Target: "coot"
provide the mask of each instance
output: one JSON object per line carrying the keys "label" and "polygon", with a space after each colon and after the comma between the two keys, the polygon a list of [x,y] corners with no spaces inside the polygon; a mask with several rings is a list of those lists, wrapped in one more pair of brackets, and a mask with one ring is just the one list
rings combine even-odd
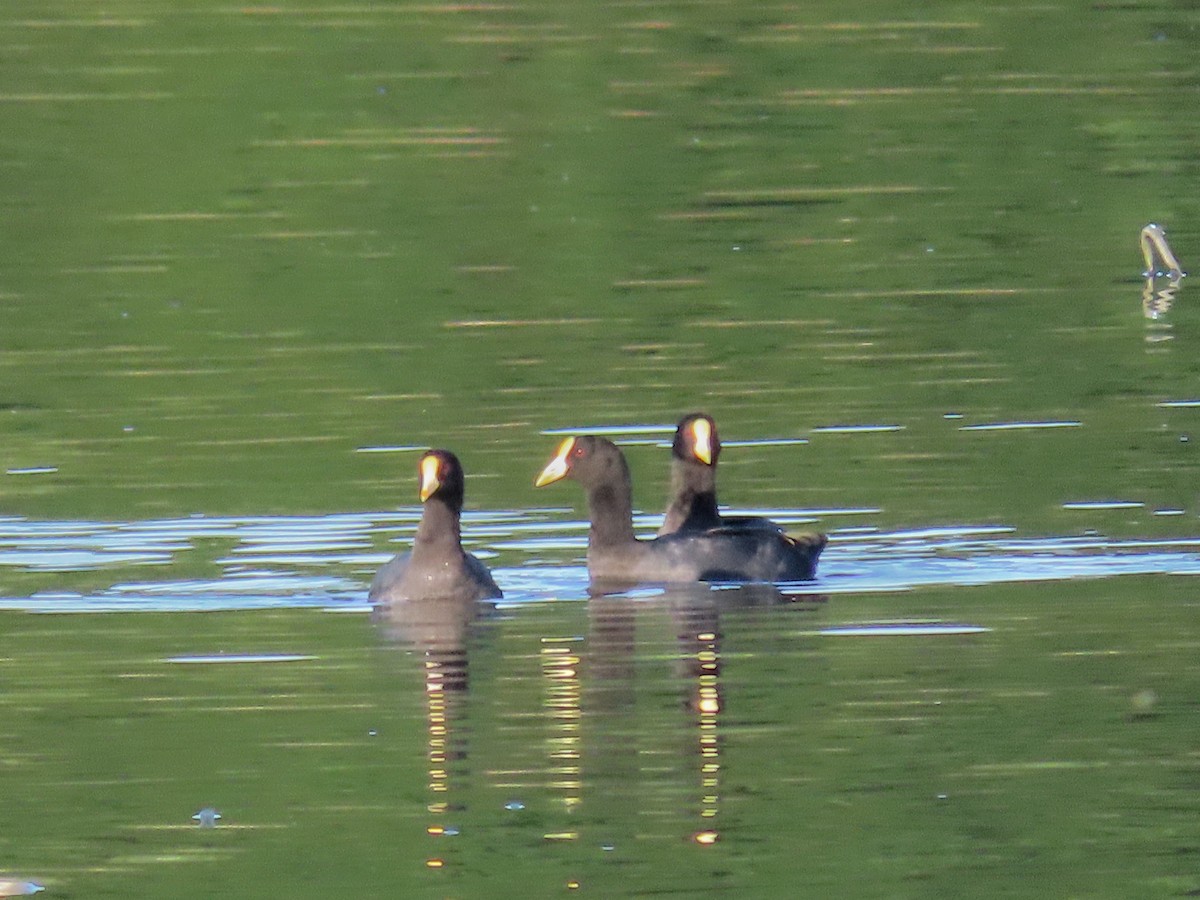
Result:
{"label": "coot", "polygon": [[591,579],[642,582],[708,581],[781,581],[813,579],[817,560],[828,539],[824,535],[814,534],[792,537],[770,529],[723,527],[715,530],[679,532],[649,540],[637,540],[632,523],[631,477],[623,453],[609,439],[587,435],[565,439],[534,483],[539,487],[570,477],[581,484],[587,495],[590,523],[587,558]]}
{"label": "coot", "polygon": [[716,424],[712,417],[704,413],[692,413],[683,418],[676,429],[672,449],[670,494],[663,521],[658,531],[660,536],[681,531],[701,531],[724,527],[745,528],[763,528],[782,533],[782,528],[768,518],[746,516],[726,517],[719,512],[716,494],[716,472],[721,446]]}
{"label": "coot", "polygon": [[455,454],[445,450],[429,450],[419,460],[419,495],[424,507],[411,551],[399,554],[383,566],[375,576],[369,592],[369,600],[378,606],[438,599],[463,602],[499,598],[503,595],[485,565],[461,547],[460,519],[464,493],[464,477],[462,468]]}

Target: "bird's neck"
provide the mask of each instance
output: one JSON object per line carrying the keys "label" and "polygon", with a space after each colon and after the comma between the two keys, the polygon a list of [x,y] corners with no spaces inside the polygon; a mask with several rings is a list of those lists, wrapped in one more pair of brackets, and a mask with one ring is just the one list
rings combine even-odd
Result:
{"label": "bird's neck", "polygon": [[711,527],[720,520],[714,480],[709,469],[697,470],[684,464],[677,463],[672,467],[671,488],[672,499],[664,518],[664,528],[674,531],[686,528],[691,529]]}
{"label": "bird's neck", "polygon": [[588,495],[589,515],[591,526],[589,530],[589,548],[605,548],[636,542],[632,521],[632,502],[628,486],[601,485],[590,490]]}
{"label": "bird's neck", "polygon": [[414,540],[412,551],[414,558],[419,558],[427,553],[439,552],[444,553],[446,548],[461,552],[460,514],[435,496],[425,503],[422,515]]}

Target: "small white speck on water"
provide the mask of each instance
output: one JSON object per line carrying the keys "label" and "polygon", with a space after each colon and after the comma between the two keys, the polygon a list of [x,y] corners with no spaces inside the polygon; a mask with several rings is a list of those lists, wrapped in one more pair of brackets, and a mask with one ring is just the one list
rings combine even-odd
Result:
{"label": "small white speck on water", "polygon": [[192,816],[193,820],[197,821],[201,828],[212,828],[216,827],[217,821],[222,818],[219,812],[211,807],[205,807]]}

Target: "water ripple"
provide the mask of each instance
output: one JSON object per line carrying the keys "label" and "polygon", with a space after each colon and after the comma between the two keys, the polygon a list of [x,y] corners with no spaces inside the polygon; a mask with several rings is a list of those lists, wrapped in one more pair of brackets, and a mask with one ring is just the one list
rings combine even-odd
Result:
{"label": "water ripple", "polygon": [[[56,612],[237,610],[304,607],[343,612],[366,611],[366,586],[374,571],[393,553],[409,547],[420,513],[414,508],[399,511],[318,516],[219,518],[195,517],[137,522],[32,522],[17,518],[0,519],[0,569],[24,573],[41,586],[26,596],[0,597],[0,609]],[[784,587],[797,596],[898,592],[936,585],[962,586],[1145,574],[1200,575],[1200,538],[1114,540],[1100,535],[1023,538],[1007,525],[941,526],[882,532],[870,525],[833,527],[817,581]],[[565,509],[472,512],[464,515],[464,544],[489,562],[506,596],[501,606],[587,598],[588,580],[584,564],[588,525]],[[768,515],[790,525],[877,512],[867,508],[827,509],[744,509],[736,514]],[[90,591],[63,590],[64,577],[77,572],[111,574],[111,586]],[[634,521],[639,534],[651,535],[659,516],[639,514]],[[1073,504],[1071,508],[1114,508],[1114,501]],[[197,563],[212,571],[195,578]]]}
{"label": "water ripple", "polygon": [[992,629],[976,625],[935,622],[882,622],[835,626],[820,629],[817,633],[828,636],[925,636],[973,634],[986,633]]}
{"label": "water ripple", "polygon": [[1069,421],[1024,421],[996,422],[962,426],[958,430],[965,431],[996,431],[1053,429],[1082,427],[1083,422],[1071,420]]}
{"label": "water ripple", "polygon": [[812,433],[831,434],[885,433],[905,430],[905,426],[890,424],[857,424],[853,425],[833,425],[816,427],[812,429]]}

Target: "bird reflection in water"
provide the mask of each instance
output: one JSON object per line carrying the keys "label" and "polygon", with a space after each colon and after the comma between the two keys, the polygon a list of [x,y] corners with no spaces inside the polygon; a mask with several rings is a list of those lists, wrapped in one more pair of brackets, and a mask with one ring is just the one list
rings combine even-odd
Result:
{"label": "bird reflection in water", "polygon": [[[548,748],[550,777],[548,786],[553,791],[560,793],[565,812],[572,813],[581,802],[581,743],[582,695],[579,648],[580,639],[574,636],[541,638],[540,660],[545,689],[544,709],[551,726]],[[546,840],[574,840],[579,836],[574,828],[545,834]]]}
{"label": "bird reflection in water", "polygon": [[[689,762],[690,803],[697,820],[687,837],[696,844],[709,845],[718,842],[723,743],[722,724],[727,704],[723,684],[722,614],[735,609],[797,602],[770,584],[760,583],[714,588],[702,582],[668,585],[649,597],[642,591],[594,595],[589,602],[589,630],[586,648],[585,723],[591,733],[583,760],[584,783],[597,804],[628,808],[629,803],[644,803],[639,745],[648,743],[644,720],[635,713],[638,697],[637,682],[639,659],[643,665],[653,636],[637,639],[638,619],[661,622],[665,612],[673,643],[671,665],[678,706],[687,719],[679,723],[687,737],[682,759]],[[654,722],[657,737],[672,730],[660,719]],[[803,609],[816,609],[815,605],[804,601],[823,598],[803,597]]]}
{"label": "bird reflection in water", "polygon": [[[636,713],[636,625],[639,600],[627,595],[593,595],[588,602],[588,619],[584,661],[586,676],[584,691],[586,740],[583,770],[589,798],[589,816],[599,821],[623,822],[627,810],[639,806],[638,719]],[[599,835],[601,839],[616,845],[624,835],[616,833]]]}
{"label": "bird reflection in water", "polygon": [[[430,796],[427,810],[431,817],[425,832],[432,837],[443,838],[457,834],[456,828],[448,823],[448,816],[464,813],[464,806],[452,802],[453,778],[467,758],[465,731],[456,727],[464,720],[469,686],[469,644],[479,621],[489,616],[494,609],[492,604],[441,598],[432,598],[376,607],[372,618],[386,638],[420,655],[422,662],[426,728],[427,788]],[[438,869],[445,866],[444,854],[436,853],[425,860],[427,868]]]}
{"label": "bird reflection in water", "polygon": [[[703,582],[594,594],[587,601],[586,633],[550,632],[536,636],[538,674],[543,686],[538,714],[545,727],[543,764],[512,771],[489,770],[489,775],[518,775],[530,779],[523,787],[539,790],[551,806],[543,807],[545,842],[577,844],[592,841],[608,852],[632,838],[630,814],[684,816],[679,838],[704,846],[719,842],[723,765],[723,725],[726,715],[722,615],[744,608],[787,604],[815,610],[811,597],[791,597],[764,583],[715,588]],[[491,607],[487,603],[451,604],[440,602],[402,604],[376,610],[375,619],[384,634],[420,654],[424,678],[430,824],[426,833],[440,841],[453,834],[452,818],[468,812],[451,798],[466,793],[462,784],[467,749],[463,724],[470,691],[468,654]],[[654,810],[653,804],[678,793],[662,791],[660,764],[671,767],[686,800],[681,808]],[[430,869],[449,864],[441,843],[425,862]],[[669,685],[669,706],[657,709],[663,684]],[[520,719],[535,711],[513,710]]]}
{"label": "bird reflection in water", "polygon": [[[686,691],[684,705],[689,714],[695,717],[700,787],[699,812],[701,827],[692,834],[692,840],[701,845],[710,845],[717,841],[719,834],[716,823],[720,800],[721,738],[719,726],[723,703],[721,679],[721,636],[716,594],[709,589],[707,594],[694,590],[668,592],[667,599],[678,642],[677,668]],[[753,585],[738,590],[752,589],[774,591],[769,585]]]}
{"label": "bird reflection in water", "polygon": [[[698,769],[700,826],[690,837],[698,845],[711,845],[718,841],[720,834],[717,823],[721,797],[722,745],[722,718],[725,708],[723,671],[721,615],[731,610],[795,603],[797,598],[786,595],[771,584],[760,583],[714,588],[703,585],[681,585],[668,588],[664,596],[675,629],[678,651],[676,666],[685,695],[683,705],[693,720]],[[823,598],[800,595],[805,609],[816,609],[809,601]]]}

